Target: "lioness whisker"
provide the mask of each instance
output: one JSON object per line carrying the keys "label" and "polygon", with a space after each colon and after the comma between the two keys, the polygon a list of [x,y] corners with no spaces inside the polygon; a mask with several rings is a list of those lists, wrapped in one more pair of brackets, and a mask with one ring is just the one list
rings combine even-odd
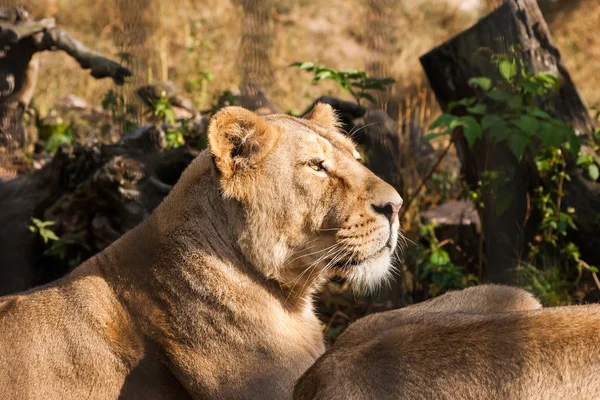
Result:
{"label": "lioness whisker", "polygon": [[378,122],[374,122],[361,126],[362,127],[355,126],[348,134],[349,137],[353,139],[354,139],[353,135],[355,135],[361,131],[362,130],[370,126],[378,124],[383,124],[383,122],[381,121],[376,121]]}
{"label": "lioness whisker", "polygon": [[[305,254],[301,254],[296,257],[288,262],[286,262],[285,266],[288,266],[295,261],[301,258],[306,257],[313,255],[314,255],[327,251],[332,248],[338,245],[338,243],[335,244],[330,246],[324,249],[319,250],[311,253]],[[312,246],[308,249],[315,247],[316,246]]]}
{"label": "lioness whisker", "polygon": [[[322,270],[323,274],[327,271],[330,264],[334,264],[340,258],[335,258],[338,257],[342,257],[345,251],[346,247],[345,245],[343,248],[337,249],[334,253],[332,250],[331,254],[331,258],[332,258],[325,266]],[[311,272],[308,277],[308,278],[303,285],[301,292],[305,291],[304,290],[305,285],[309,282],[310,282],[312,275],[316,270],[316,264],[315,263],[315,267],[313,267]]]}
{"label": "lioness whisker", "polygon": [[322,260],[326,258],[331,254],[336,251],[335,247],[340,245],[339,243],[335,243],[335,244],[322,251],[330,250],[327,253],[321,256],[314,262],[303,271],[302,272],[298,277],[291,282],[292,286],[288,295],[286,299],[286,303],[295,287],[302,277],[309,271],[317,266]]}

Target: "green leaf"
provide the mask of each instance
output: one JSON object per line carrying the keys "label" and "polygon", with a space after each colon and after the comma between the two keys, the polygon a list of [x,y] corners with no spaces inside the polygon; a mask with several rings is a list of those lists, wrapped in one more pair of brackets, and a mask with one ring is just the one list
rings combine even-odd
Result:
{"label": "green leaf", "polygon": [[521,88],[524,89],[525,93],[536,95],[540,94],[541,90],[542,89],[538,83],[529,81],[526,81],[521,83]]}
{"label": "green leaf", "polygon": [[396,80],[392,78],[377,78],[377,82],[378,81],[383,85],[389,85],[397,82],[396,81]]}
{"label": "green leaf", "polygon": [[467,108],[467,111],[472,114],[481,115],[485,114],[487,108],[485,104],[478,104],[474,106]]}
{"label": "green leaf", "polygon": [[424,134],[423,140],[426,142],[424,143],[428,143],[432,140],[438,137],[448,135],[452,132],[450,131],[443,131],[445,132],[436,133],[432,133],[425,135]]}
{"label": "green leaf", "polygon": [[478,122],[472,117],[464,117],[460,119],[463,127],[463,133],[468,143],[470,149],[478,138],[479,139],[482,135],[482,129]]}
{"label": "green leaf", "polygon": [[521,108],[523,103],[523,98],[518,95],[514,95],[516,96],[511,96],[507,102],[507,105],[510,109],[515,110]]}
{"label": "green leaf", "polygon": [[360,97],[367,99],[369,101],[373,104],[377,103],[376,102],[375,98],[370,94],[365,92],[361,92],[363,93],[360,93]]}
{"label": "green leaf", "polygon": [[534,108],[528,112],[530,116],[540,118],[544,120],[549,120],[553,118],[549,115],[549,114],[542,110],[538,108]]}
{"label": "green leaf", "polygon": [[483,130],[489,130],[490,135],[493,140],[497,142],[504,140],[507,138],[510,132],[510,128],[508,126],[506,121],[500,117],[495,115],[485,115],[481,121],[481,125]]}
{"label": "green leaf", "polygon": [[172,124],[176,123],[175,122],[175,117],[174,112],[172,108],[166,108],[164,111],[165,120]]}
{"label": "green leaf", "polygon": [[326,71],[321,71],[315,75],[317,76],[319,80],[323,80],[332,77],[332,72],[330,71],[324,70]]}
{"label": "green leaf", "polygon": [[487,130],[488,129],[494,125],[504,123],[504,120],[500,117],[496,115],[485,115],[481,120],[481,125],[483,130]]}
{"label": "green leaf", "polygon": [[542,122],[540,125],[540,137],[543,147],[560,147],[564,141],[565,137],[561,130],[556,130],[553,125],[547,122]]}
{"label": "green leaf", "polygon": [[522,115],[517,119],[512,121],[512,124],[519,128],[523,132],[529,136],[532,136],[536,134],[540,127],[539,121],[535,118],[531,117],[527,115]]}
{"label": "green leaf", "polygon": [[550,163],[548,159],[543,159],[539,160],[536,160],[536,165],[538,170],[542,173],[548,173],[546,172],[550,171]]}
{"label": "green leaf", "polygon": [[581,143],[580,138],[576,135],[574,131],[570,130],[571,131],[567,133],[567,145],[568,149],[573,157],[577,157],[579,153],[581,145]]}
{"label": "green leaf", "polygon": [[536,81],[542,84],[547,88],[556,90],[559,89],[559,83],[560,83],[558,75],[556,73],[549,71],[541,72],[532,77]]}
{"label": "green leaf", "polygon": [[444,114],[439,117],[429,126],[428,130],[433,130],[442,126],[449,127],[452,122],[453,121],[458,120],[458,117],[454,115],[450,114]]}
{"label": "green leaf", "polygon": [[499,64],[499,71],[506,81],[511,82],[514,77],[516,76],[517,70],[517,65],[515,60],[513,59],[503,59]]}
{"label": "green leaf", "polygon": [[475,97],[471,97],[469,98],[465,98],[458,101],[457,104],[460,105],[467,107],[471,106],[476,103],[476,99]]}
{"label": "green leaf", "polygon": [[48,140],[44,148],[45,151],[53,153],[57,151],[59,147],[63,144],[72,144],[72,138],[66,135],[60,134],[53,134]]}
{"label": "green leaf", "polygon": [[588,166],[588,174],[590,178],[594,181],[597,181],[600,176],[600,171],[597,165],[596,164],[592,164]]}
{"label": "green leaf", "polygon": [[295,62],[289,65],[291,66],[295,66],[300,68],[301,69],[306,70],[314,67],[314,64],[311,62]]}
{"label": "green leaf", "polygon": [[432,265],[441,266],[448,264],[450,262],[450,258],[448,253],[444,250],[439,248],[434,250],[429,258],[429,261]]}
{"label": "green leaf", "polygon": [[450,122],[449,127],[452,131],[453,130],[458,127],[464,125],[463,120],[463,118],[458,118],[455,120]]}
{"label": "green leaf", "polygon": [[504,122],[503,120],[501,124],[493,125],[489,130],[491,138],[497,142],[503,141],[507,140],[512,131],[512,130],[505,121]]}
{"label": "green leaf", "polygon": [[594,162],[593,157],[590,155],[586,155],[580,154],[577,159],[576,161],[576,165],[579,166],[588,166]]}
{"label": "green leaf", "polygon": [[516,158],[520,161],[531,139],[526,135],[520,132],[515,132],[510,135],[508,142],[509,147]]}
{"label": "green leaf", "polygon": [[488,91],[491,87],[492,83],[491,79],[490,79],[486,77],[474,77],[469,80],[469,85],[479,87],[485,91]]}
{"label": "green leaf", "polygon": [[44,230],[43,230],[40,232],[43,238],[45,243],[46,243],[49,241],[55,241],[59,240],[59,237],[52,231],[48,229]]}
{"label": "green leaf", "polygon": [[458,106],[470,107],[471,106],[476,103],[476,98],[472,97],[470,98],[464,98],[458,101],[448,103],[448,111],[451,111]]}
{"label": "green leaf", "polygon": [[496,216],[498,217],[502,215],[508,208],[512,202],[512,193],[508,190],[499,190],[496,195]]}
{"label": "green leaf", "polygon": [[501,91],[491,91],[487,93],[486,92],[486,96],[495,101],[500,102],[506,102],[512,97],[509,93]]}

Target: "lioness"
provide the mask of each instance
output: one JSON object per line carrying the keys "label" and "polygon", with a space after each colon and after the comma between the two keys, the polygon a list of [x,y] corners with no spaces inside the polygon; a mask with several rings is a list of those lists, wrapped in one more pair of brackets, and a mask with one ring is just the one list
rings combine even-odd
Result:
{"label": "lioness", "polygon": [[294,391],[294,400],[322,399],[345,400],[388,399],[471,399],[475,400],[522,399],[600,399],[600,305],[542,308],[539,302],[525,292],[500,286],[484,286],[448,294],[424,303],[398,310],[374,314],[361,319],[349,327],[329,350],[301,377]]}
{"label": "lioness", "polygon": [[52,284],[0,300],[0,399],[41,399],[190,398],[273,399],[291,398],[294,383],[324,350],[320,324],[312,309],[312,295],[330,274],[339,274],[358,286],[372,286],[386,278],[398,236],[398,211],[403,202],[398,193],[363,166],[350,138],[338,132],[335,114],[328,105],[318,105],[306,120],[280,115],[261,117],[237,106],[224,109],[212,118],[208,132],[209,148],[195,159],[166,198],[148,219],[64,278]]}

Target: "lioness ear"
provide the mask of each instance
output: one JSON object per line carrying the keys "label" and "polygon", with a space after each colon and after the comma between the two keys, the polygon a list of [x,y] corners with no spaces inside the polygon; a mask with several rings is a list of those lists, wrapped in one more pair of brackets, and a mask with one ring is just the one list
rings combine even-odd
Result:
{"label": "lioness ear", "polygon": [[232,106],[224,108],[214,115],[209,125],[208,132],[209,148],[215,159],[217,167],[224,178],[230,177],[236,172],[253,167],[261,161],[264,157],[271,150],[279,136],[279,130],[266,122],[264,118],[244,108]]}
{"label": "lioness ear", "polygon": [[335,129],[339,128],[339,122],[336,114],[333,108],[329,104],[323,103],[317,103],[310,113],[306,117],[306,119],[310,120],[326,128]]}

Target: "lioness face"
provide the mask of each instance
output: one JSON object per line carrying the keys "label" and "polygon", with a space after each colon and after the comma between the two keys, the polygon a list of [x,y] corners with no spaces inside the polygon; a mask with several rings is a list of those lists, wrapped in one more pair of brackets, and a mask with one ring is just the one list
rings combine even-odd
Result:
{"label": "lioness face", "polygon": [[396,190],[376,176],[361,163],[360,156],[350,139],[338,131],[335,115],[329,105],[317,105],[308,119],[299,119],[284,115],[261,117],[240,108],[226,108],[215,116],[209,129],[209,144],[219,171],[223,194],[238,201],[244,211],[239,243],[246,256],[268,276],[286,285],[304,284],[308,281],[334,275],[343,276],[357,287],[369,288],[380,283],[389,274],[391,261],[399,236],[398,212],[403,202]]}

